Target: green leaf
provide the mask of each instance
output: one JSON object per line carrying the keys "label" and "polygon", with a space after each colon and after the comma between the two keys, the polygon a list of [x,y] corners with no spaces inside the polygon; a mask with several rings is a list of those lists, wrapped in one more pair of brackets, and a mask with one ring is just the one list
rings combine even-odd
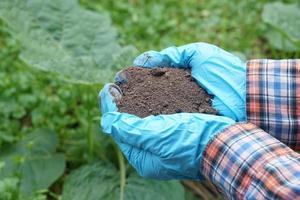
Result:
{"label": "green leaf", "polygon": [[14,176],[20,177],[20,192],[26,195],[30,195],[36,191],[46,189],[63,174],[65,167],[65,159],[63,154],[57,153],[55,152],[58,144],[58,140],[55,133],[45,129],[41,129],[26,136],[18,143],[10,148],[8,148],[0,153],[0,161],[4,162],[4,166],[0,169],[0,179],[7,177]]}
{"label": "green leaf", "polygon": [[[281,2],[275,2],[264,5],[262,16],[263,21],[271,26],[275,30],[270,30],[267,34],[267,38],[268,38],[272,46],[279,49],[289,51],[295,51],[300,49],[300,9],[297,4],[285,4]],[[273,31],[276,33],[269,33]]]}
{"label": "green leaf", "polygon": [[[82,166],[82,167],[72,172],[67,178],[64,184],[62,198],[62,200],[104,200],[119,199],[120,188],[119,187],[119,172],[111,165],[100,162],[94,164]],[[184,199],[184,189],[178,181],[163,181],[147,180],[139,177],[135,174],[130,174],[126,181],[125,192],[125,198],[123,198],[127,200],[137,199],[137,200],[141,199],[150,200],[155,199],[159,200],[180,199],[180,200]]]}
{"label": "green leaf", "polygon": [[9,143],[14,141],[15,137],[13,135],[9,134],[8,134],[5,132],[0,131],[0,146],[1,148],[1,144],[4,143]]}
{"label": "green leaf", "polygon": [[181,200],[184,199],[185,193],[183,188],[178,181],[163,181],[147,180],[140,177],[136,174],[133,174],[128,178],[126,187],[125,188],[125,199],[129,199],[131,200],[135,199],[137,200],[142,199],[146,200],[159,199],[164,200],[173,199],[177,199]]}
{"label": "green leaf", "polygon": [[127,62],[132,60],[135,49],[130,46],[123,48],[117,43],[117,39],[116,30],[112,27],[110,19],[108,15],[104,13],[94,12],[81,8],[76,0],[1,0],[0,5],[0,17],[8,24],[10,32],[20,43],[22,47],[20,55],[21,59],[31,66],[48,71],[56,72],[72,82],[87,83],[103,83],[109,81],[115,72],[119,67]]}
{"label": "green leaf", "polygon": [[284,35],[277,31],[271,30],[266,33],[265,36],[273,47],[279,50],[282,50],[288,52],[294,52],[298,50],[297,46],[285,37]]}
{"label": "green leaf", "polygon": [[3,200],[12,200],[17,199],[18,195],[18,179],[16,178],[5,178],[0,180],[0,199]]}

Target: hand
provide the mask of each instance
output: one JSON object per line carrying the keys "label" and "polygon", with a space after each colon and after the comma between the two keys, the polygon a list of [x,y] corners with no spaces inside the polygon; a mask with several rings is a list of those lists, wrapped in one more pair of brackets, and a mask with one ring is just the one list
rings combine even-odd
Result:
{"label": "hand", "polygon": [[191,68],[192,77],[196,80],[198,84],[205,88],[208,93],[214,96],[213,101],[213,107],[220,112],[221,115],[229,117],[236,121],[243,121],[246,117],[245,101],[246,85],[246,65],[237,57],[213,45],[205,43],[194,43],[178,47],[169,47],[159,52],[155,51],[149,51],[142,54],[135,59],[134,64],[136,66],[149,67],[149,68],[156,67],[166,67],[187,68]]}
{"label": "hand", "polygon": [[102,118],[101,123],[104,132],[112,136],[115,141],[118,145],[129,162],[137,171],[143,177],[159,179],[186,179],[201,180],[202,176],[199,170],[200,163],[202,159],[202,154],[207,144],[214,136],[225,128],[235,123],[232,119],[226,117],[203,114],[182,113],[167,115],[149,116],[145,118],[141,118],[127,113],[119,113],[115,101],[122,98],[122,93],[116,84],[106,84],[99,94],[101,103]]}

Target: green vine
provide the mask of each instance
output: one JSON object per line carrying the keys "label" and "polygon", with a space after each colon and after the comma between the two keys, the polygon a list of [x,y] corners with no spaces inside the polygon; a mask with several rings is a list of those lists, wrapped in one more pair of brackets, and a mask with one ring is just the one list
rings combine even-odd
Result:
{"label": "green vine", "polygon": [[124,158],[121,152],[115,144],[115,148],[117,153],[119,165],[120,175],[120,200],[124,200],[124,192],[126,181],[126,171]]}

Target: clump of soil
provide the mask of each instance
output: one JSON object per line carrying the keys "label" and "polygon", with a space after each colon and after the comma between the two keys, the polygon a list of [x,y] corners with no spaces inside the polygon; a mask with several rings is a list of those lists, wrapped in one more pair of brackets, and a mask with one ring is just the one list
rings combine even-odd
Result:
{"label": "clump of soil", "polygon": [[117,103],[119,112],[124,112],[136,115],[140,117],[145,117],[150,115],[171,114],[184,112],[191,113],[198,113],[217,114],[217,112],[211,105],[211,96],[195,82],[191,76],[190,70],[186,69],[164,68],[157,68],[151,69],[136,67],[131,67],[124,69],[122,74],[126,77],[126,81],[122,83],[116,83],[121,89],[123,93],[123,97]]}

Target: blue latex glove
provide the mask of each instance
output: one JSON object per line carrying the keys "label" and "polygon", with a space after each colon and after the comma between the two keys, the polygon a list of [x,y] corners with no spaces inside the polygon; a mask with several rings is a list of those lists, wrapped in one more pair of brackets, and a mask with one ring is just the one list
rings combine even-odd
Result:
{"label": "blue latex glove", "polygon": [[[159,179],[186,179],[201,180],[202,176],[199,168],[203,152],[209,140],[222,130],[230,125],[236,122],[230,118],[205,114],[187,113],[182,113],[167,115],[149,116],[145,118],[141,118],[127,113],[121,113],[117,111],[117,107],[115,103],[116,99],[122,98],[122,94],[116,85],[112,84],[106,84],[99,94],[100,98],[102,115],[101,124],[104,132],[112,136],[130,163],[137,171],[143,177]],[[120,75],[116,78],[120,81]]]}
{"label": "blue latex glove", "polygon": [[155,51],[149,51],[142,54],[135,59],[134,65],[139,66],[152,68],[153,67],[162,67],[191,68],[192,77],[196,80],[198,84],[205,88],[209,94],[214,95],[213,102],[213,107],[221,113],[221,115],[229,117],[237,121],[244,121],[246,117],[245,103],[246,83],[246,65],[237,57],[216,46],[205,43],[194,43],[178,47],[169,47],[159,52]]}

